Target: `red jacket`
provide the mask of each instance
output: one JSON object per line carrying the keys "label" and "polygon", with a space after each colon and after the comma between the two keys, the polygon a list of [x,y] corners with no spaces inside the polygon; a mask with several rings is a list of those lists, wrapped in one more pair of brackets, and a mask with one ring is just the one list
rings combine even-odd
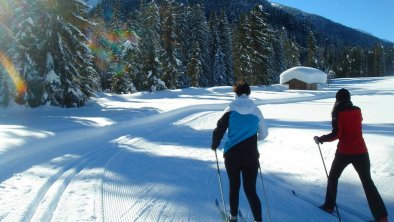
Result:
{"label": "red jacket", "polygon": [[332,122],[333,129],[331,133],[318,138],[320,142],[329,142],[333,141],[337,139],[339,140],[337,147],[337,153],[341,154],[354,155],[366,153],[368,152],[364,139],[362,135],[362,120],[363,120],[361,111],[359,107],[354,106],[350,103],[336,111],[333,115]]}

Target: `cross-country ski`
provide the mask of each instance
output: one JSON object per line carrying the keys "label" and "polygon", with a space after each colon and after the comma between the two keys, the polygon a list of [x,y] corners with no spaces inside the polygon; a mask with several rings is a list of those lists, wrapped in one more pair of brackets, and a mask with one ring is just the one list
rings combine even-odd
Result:
{"label": "cross-country ski", "polygon": [[373,222],[374,220],[364,214],[351,209],[349,207],[345,207],[341,205],[338,206],[340,215],[340,217],[338,217],[338,214],[336,210],[333,210],[333,212],[328,212],[324,210],[321,206],[322,204],[318,202],[304,193],[300,193],[295,191],[296,190],[290,190],[293,195],[293,196],[299,198],[315,207],[324,212],[337,218],[342,218],[341,220],[344,221],[358,221],[369,222]]}

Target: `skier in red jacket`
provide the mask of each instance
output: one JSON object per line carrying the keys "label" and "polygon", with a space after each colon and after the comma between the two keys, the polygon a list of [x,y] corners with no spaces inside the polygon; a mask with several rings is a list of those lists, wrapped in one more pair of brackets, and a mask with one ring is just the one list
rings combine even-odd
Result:
{"label": "skier in red jacket", "polygon": [[339,140],[336,153],[329,174],[325,202],[320,208],[328,212],[333,212],[336,200],[338,181],[341,174],[347,165],[352,164],[357,172],[359,176],[366,195],[369,206],[373,216],[377,222],[387,222],[388,215],[385,205],[371,177],[370,170],[370,161],[368,151],[362,135],[362,114],[360,108],[352,104],[349,91],[343,88],[336,93],[336,101],[332,111],[332,132],[326,135],[313,137],[316,143],[330,142],[337,139]]}

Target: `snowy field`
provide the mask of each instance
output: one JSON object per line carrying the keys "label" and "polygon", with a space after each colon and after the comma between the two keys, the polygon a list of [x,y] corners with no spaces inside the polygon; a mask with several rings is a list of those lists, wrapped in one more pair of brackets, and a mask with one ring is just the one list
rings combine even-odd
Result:
{"label": "snowy field", "polygon": [[[85,107],[77,109],[62,109],[54,107],[27,108],[14,105],[0,110],[0,221],[8,222],[23,221],[185,221],[213,222],[222,220],[214,204],[215,197],[221,200],[214,152],[210,150],[211,134],[226,105],[234,98],[230,87],[201,88],[197,88],[151,93],[140,93],[128,95],[99,94]],[[253,87],[251,96],[260,107],[269,126],[269,137],[259,144],[264,185],[267,196],[263,196],[262,182],[258,177],[258,190],[263,206],[264,221],[269,221],[267,207],[273,222],[338,221],[335,217],[319,210],[303,200],[292,195],[292,190],[307,196],[316,203],[322,203],[325,195],[326,177],[317,145],[313,141],[313,136],[327,133],[331,130],[330,115],[336,91],[342,87],[349,89],[354,103],[362,109],[364,120],[364,136],[370,153],[372,177],[384,200],[391,219],[394,214],[394,77],[378,78],[338,79],[329,85],[319,85],[318,91],[289,91],[279,85],[267,87]],[[371,216],[361,184],[353,167],[348,166],[340,179],[338,191],[338,205],[353,209],[368,218]],[[335,152],[336,142],[321,145],[326,165],[330,167]],[[242,191],[240,207],[247,220],[252,221],[252,216]],[[227,177],[220,150],[219,161],[225,195],[228,191]],[[363,221],[341,210],[342,221]],[[226,194],[225,199],[228,208],[228,199]]]}

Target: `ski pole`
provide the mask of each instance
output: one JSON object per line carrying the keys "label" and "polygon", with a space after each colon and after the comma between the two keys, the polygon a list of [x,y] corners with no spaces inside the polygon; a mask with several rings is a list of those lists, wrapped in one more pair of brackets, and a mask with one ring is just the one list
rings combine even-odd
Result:
{"label": "ski pole", "polygon": [[259,163],[259,168],[260,176],[262,183],[263,190],[264,196],[264,197],[266,204],[267,212],[269,220],[271,222],[271,218],[268,202],[266,192],[263,179],[261,168]]}
{"label": "ski pole", "polygon": [[222,202],[224,209],[226,219],[228,218],[227,215],[226,205],[225,204],[223,192],[222,182],[219,168],[217,153],[216,149],[214,150],[215,152],[216,161],[218,176],[219,181],[219,185],[222,201]]}
{"label": "ski pole", "polygon": [[[325,171],[327,178],[327,180],[329,180],[329,176],[325,163],[321,149],[319,143],[315,143],[319,146],[318,147],[322,161]],[[338,208],[337,204],[335,202],[335,207],[338,217],[339,222],[342,222],[341,219]],[[332,188],[330,187],[329,188],[332,192]]]}

